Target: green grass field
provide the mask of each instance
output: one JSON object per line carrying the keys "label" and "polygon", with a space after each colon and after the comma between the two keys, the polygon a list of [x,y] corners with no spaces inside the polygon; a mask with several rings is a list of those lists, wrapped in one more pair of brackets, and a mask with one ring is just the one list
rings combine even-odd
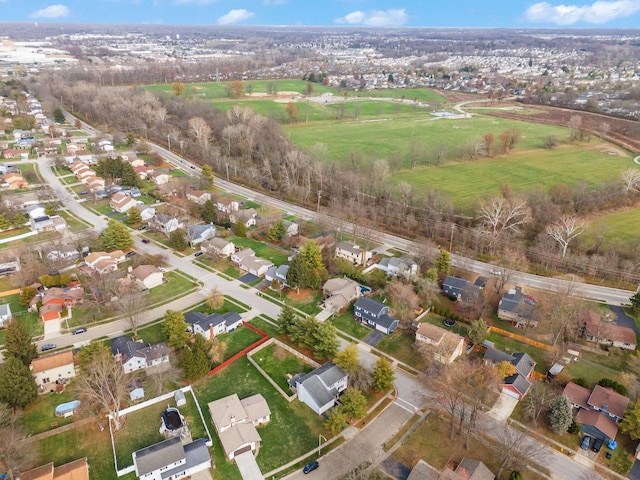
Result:
{"label": "green grass field", "polygon": [[311,366],[276,344],[273,344],[266,347],[253,356],[253,359],[278,386],[285,392],[289,392],[288,379],[289,377],[301,372],[307,373],[313,370]]}
{"label": "green grass field", "polygon": [[604,236],[604,246],[621,245],[628,245],[636,240],[640,234],[640,209],[635,208],[633,209],[620,211],[611,213],[598,217],[589,223],[586,231],[581,241],[588,245],[596,242],[596,237]]}

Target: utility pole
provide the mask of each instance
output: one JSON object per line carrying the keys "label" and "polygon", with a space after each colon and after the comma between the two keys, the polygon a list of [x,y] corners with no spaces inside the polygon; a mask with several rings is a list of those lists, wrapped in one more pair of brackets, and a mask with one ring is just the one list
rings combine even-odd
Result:
{"label": "utility pole", "polygon": [[229,182],[229,166],[228,161],[226,164],[225,162],[226,172],[227,182]]}
{"label": "utility pole", "polygon": [[455,227],[455,223],[452,223],[451,228],[451,235],[450,239],[449,252],[453,251],[452,250],[452,246],[454,233]]}
{"label": "utility pole", "polygon": [[322,434],[320,434],[318,440],[318,457],[320,457],[321,449],[321,439],[324,439],[325,443],[327,440]]}
{"label": "utility pole", "polygon": [[167,135],[168,143],[168,150],[171,151],[171,148],[170,135]]}
{"label": "utility pole", "polygon": [[320,190],[318,190],[317,195],[317,212],[319,212],[320,204],[321,195],[322,191]]}

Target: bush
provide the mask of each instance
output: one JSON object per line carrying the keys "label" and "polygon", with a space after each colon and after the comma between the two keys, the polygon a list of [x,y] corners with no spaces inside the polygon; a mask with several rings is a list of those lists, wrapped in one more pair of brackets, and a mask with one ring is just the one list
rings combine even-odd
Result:
{"label": "bush", "polygon": [[578,434],[580,430],[580,426],[573,420],[567,431],[568,433],[573,434]]}
{"label": "bush", "polygon": [[624,396],[628,396],[628,391],[626,387],[618,382],[614,380],[607,378],[602,378],[597,384],[601,386],[606,388],[610,388],[620,394]]}
{"label": "bush", "polygon": [[574,383],[585,388],[589,388],[589,383],[585,378],[581,377],[578,377],[572,380],[573,382]]}

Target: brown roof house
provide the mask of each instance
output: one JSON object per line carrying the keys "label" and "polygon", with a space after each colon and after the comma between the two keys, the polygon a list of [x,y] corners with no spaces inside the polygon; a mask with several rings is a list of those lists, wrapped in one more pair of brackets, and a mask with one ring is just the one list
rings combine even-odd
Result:
{"label": "brown roof house", "polygon": [[128,276],[143,288],[150,289],[162,285],[164,281],[163,273],[155,265],[140,265],[129,272]]}
{"label": "brown roof house", "polygon": [[323,306],[324,308],[333,312],[338,312],[344,309],[353,301],[358,299],[361,294],[361,290],[359,284],[353,280],[346,278],[333,278],[328,280],[327,280],[323,286]]}
{"label": "brown roof house", "polygon": [[117,250],[112,252],[93,252],[85,258],[85,263],[93,270],[101,274],[116,271],[119,263],[123,262],[126,258],[122,250]]}
{"label": "brown roof house", "polygon": [[212,255],[217,255],[221,257],[230,257],[235,251],[235,246],[232,242],[228,241],[223,238],[219,237],[215,237],[204,241],[201,243],[200,248],[204,253]]}
{"label": "brown roof house", "polygon": [[618,425],[630,400],[626,397],[609,388],[596,385],[592,391],[570,381],[565,387],[563,394],[570,400],[577,412],[576,421],[581,427],[581,431],[587,435],[607,441],[615,439],[618,429]]}
{"label": "brown roof house", "polygon": [[353,242],[343,241],[337,243],[335,249],[335,257],[344,259],[349,261],[355,265],[363,265],[372,258],[372,251],[364,250]]}
{"label": "brown roof house", "polygon": [[252,395],[241,400],[236,394],[228,396],[208,403],[210,414],[226,456],[230,460],[244,452],[255,451],[259,448],[261,439],[255,427],[269,423],[271,414],[268,404],[261,394]]}
{"label": "brown roof house", "polygon": [[89,466],[86,457],[55,467],[53,462],[19,474],[18,480],[89,480]]}
{"label": "brown roof house", "polygon": [[73,355],[71,351],[66,351],[37,358],[31,361],[30,369],[33,375],[41,393],[48,391],[51,384],[60,383],[66,383],[66,381],[76,376],[76,372],[73,360]]}
{"label": "brown roof house", "polygon": [[122,213],[126,212],[131,208],[136,206],[138,202],[131,196],[120,192],[116,192],[111,198],[109,204],[112,209],[117,212]]}
{"label": "brown roof house", "polygon": [[421,323],[416,332],[416,342],[423,342],[432,346],[434,350],[434,358],[442,363],[451,363],[463,353],[465,341],[462,337],[437,326],[427,323]]}
{"label": "brown roof house", "polygon": [[594,312],[588,310],[584,310],[578,314],[577,320],[579,325],[579,336],[589,341],[624,349],[631,350],[635,350],[637,346],[636,334],[634,330],[628,327],[620,326],[615,324],[603,322],[600,316]]}

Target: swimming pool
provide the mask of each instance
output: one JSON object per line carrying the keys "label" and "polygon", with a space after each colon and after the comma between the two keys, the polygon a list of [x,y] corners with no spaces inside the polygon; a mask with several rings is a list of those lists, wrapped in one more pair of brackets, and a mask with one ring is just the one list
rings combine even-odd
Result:
{"label": "swimming pool", "polygon": [[68,402],[58,405],[55,409],[55,416],[62,416],[66,417],[74,414],[75,410],[80,406],[81,402],[78,400],[73,400],[75,401]]}

